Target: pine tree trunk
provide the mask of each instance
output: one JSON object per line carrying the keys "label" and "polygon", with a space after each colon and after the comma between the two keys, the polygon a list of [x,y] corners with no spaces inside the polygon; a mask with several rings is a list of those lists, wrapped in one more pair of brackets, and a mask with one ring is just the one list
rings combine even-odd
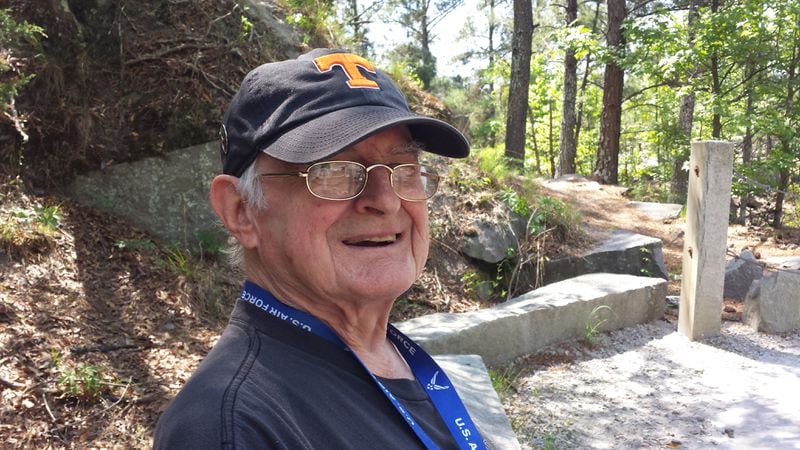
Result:
{"label": "pine tree trunk", "polygon": [[[669,198],[670,202],[682,204],[686,202],[689,172],[683,167],[689,160],[695,102],[695,94],[691,91],[680,98],[679,127],[681,135],[677,144],[677,153],[673,161]],[[699,4],[702,0],[697,1],[690,1],[687,23],[688,31],[688,42],[691,47],[694,40],[694,25],[699,17],[698,8]],[[699,72],[696,66],[688,74],[686,84],[690,85]]]}
{"label": "pine tree trunk", "polygon": [[526,117],[528,106],[528,92],[530,80],[530,63],[533,28],[532,5],[531,0],[514,0],[513,4],[514,14],[514,28],[512,40],[512,59],[505,146],[505,156],[522,165],[525,155]]}
{"label": "pine tree trunk", "polygon": [[[577,61],[574,50],[570,48],[565,52],[564,69],[564,79],[561,129],[559,141],[558,162],[554,177],[575,173],[575,160],[577,149],[577,144],[575,138],[577,85]],[[566,17],[566,24],[570,27],[577,18],[577,0],[567,0]]]}
{"label": "pine tree trunk", "polygon": [[[597,153],[595,172],[604,184],[618,184],[618,163],[620,144],[621,122],[621,111],[624,82],[624,71],[615,60],[606,64],[604,79],[603,108],[601,118],[600,140]],[[608,0],[608,23],[607,42],[608,48],[617,51],[621,51],[625,45],[621,27],[625,17],[625,0]]]}

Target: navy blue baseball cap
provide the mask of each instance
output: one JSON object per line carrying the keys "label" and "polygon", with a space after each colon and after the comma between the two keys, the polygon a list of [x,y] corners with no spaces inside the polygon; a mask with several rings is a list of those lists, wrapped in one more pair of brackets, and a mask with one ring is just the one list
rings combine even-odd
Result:
{"label": "navy blue baseball cap", "polygon": [[251,71],[244,79],[237,94],[233,98],[224,117],[220,135],[223,173],[239,177],[261,151],[279,160],[290,163],[314,163],[341,152],[373,134],[398,125],[407,125],[414,140],[421,142],[427,151],[449,157],[466,157],[469,152],[469,143],[461,132],[445,122],[411,112],[404,96],[395,83],[363,57],[338,49],[315,49],[295,59],[265,64]]}

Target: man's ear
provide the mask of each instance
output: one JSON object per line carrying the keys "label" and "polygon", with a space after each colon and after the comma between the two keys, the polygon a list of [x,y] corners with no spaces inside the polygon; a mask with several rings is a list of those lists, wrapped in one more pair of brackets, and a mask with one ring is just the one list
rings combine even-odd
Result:
{"label": "man's ear", "polygon": [[246,249],[257,247],[257,228],[248,205],[241,196],[237,189],[239,178],[228,175],[218,175],[212,180],[209,198],[212,207],[230,234]]}

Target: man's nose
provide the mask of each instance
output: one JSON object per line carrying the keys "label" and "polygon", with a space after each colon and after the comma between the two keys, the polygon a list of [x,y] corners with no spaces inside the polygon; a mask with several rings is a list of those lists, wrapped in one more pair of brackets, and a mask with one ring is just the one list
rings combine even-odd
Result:
{"label": "man's nose", "polygon": [[401,200],[395,192],[391,182],[391,169],[387,166],[381,164],[368,167],[368,174],[366,186],[360,196],[356,198],[356,205],[357,209],[365,211],[377,211],[383,213],[389,213],[397,211],[400,208]]}

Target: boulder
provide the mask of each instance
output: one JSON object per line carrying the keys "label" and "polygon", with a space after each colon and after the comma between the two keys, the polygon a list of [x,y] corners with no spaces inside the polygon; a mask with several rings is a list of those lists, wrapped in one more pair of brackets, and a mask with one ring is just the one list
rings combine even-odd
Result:
{"label": "boulder", "polygon": [[743,300],[752,286],[753,282],[763,277],[763,266],[749,250],[744,250],[738,257],[728,262],[725,268],[725,272],[723,296],[725,298]]}
{"label": "boulder", "polygon": [[65,190],[66,195],[85,205],[95,207],[125,218],[138,227],[152,232],[167,243],[193,247],[198,243],[208,244],[212,239],[217,246],[225,242],[226,236],[208,201],[208,195],[211,179],[220,172],[219,145],[217,141],[170,152],[161,157],[146,158],[138,161],[113,165],[102,171],[87,173],[76,178]]}
{"label": "boulder", "polygon": [[461,245],[460,250],[466,255],[472,258],[494,264],[498,263],[509,256],[509,252],[516,252],[518,244],[514,235],[507,224],[495,222],[488,220],[481,220],[474,224],[475,232],[473,235],[465,237]]}
{"label": "boulder", "polygon": [[463,238],[460,247],[461,252],[472,258],[492,264],[497,264],[503,260],[516,255],[519,245],[519,240],[523,239],[527,221],[503,206],[499,206],[492,211],[492,217],[476,221],[474,232]]}
{"label": "boulder", "polygon": [[800,329],[800,281],[800,271],[780,270],[769,274],[760,280],[754,283],[744,302],[743,321],[753,328],[758,331],[773,333],[789,332]]}
{"label": "boulder", "polygon": [[665,267],[661,240],[624,230],[615,230],[604,236],[602,243],[582,255],[551,260],[545,264],[543,272],[543,282],[547,284],[590,273],[602,272],[654,277],[668,279],[668,273]]}
{"label": "boulder", "polygon": [[768,266],[774,267],[778,269],[791,270],[800,270],[800,256],[784,256],[780,257],[775,257],[767,258],[765,261]]}
{"label": "boulder", "polygon": [[683,206],[682,204],[648,202],[630,201],[628,205],[639,211],[652,220],[666,221],[676,219],[680,216]]}

